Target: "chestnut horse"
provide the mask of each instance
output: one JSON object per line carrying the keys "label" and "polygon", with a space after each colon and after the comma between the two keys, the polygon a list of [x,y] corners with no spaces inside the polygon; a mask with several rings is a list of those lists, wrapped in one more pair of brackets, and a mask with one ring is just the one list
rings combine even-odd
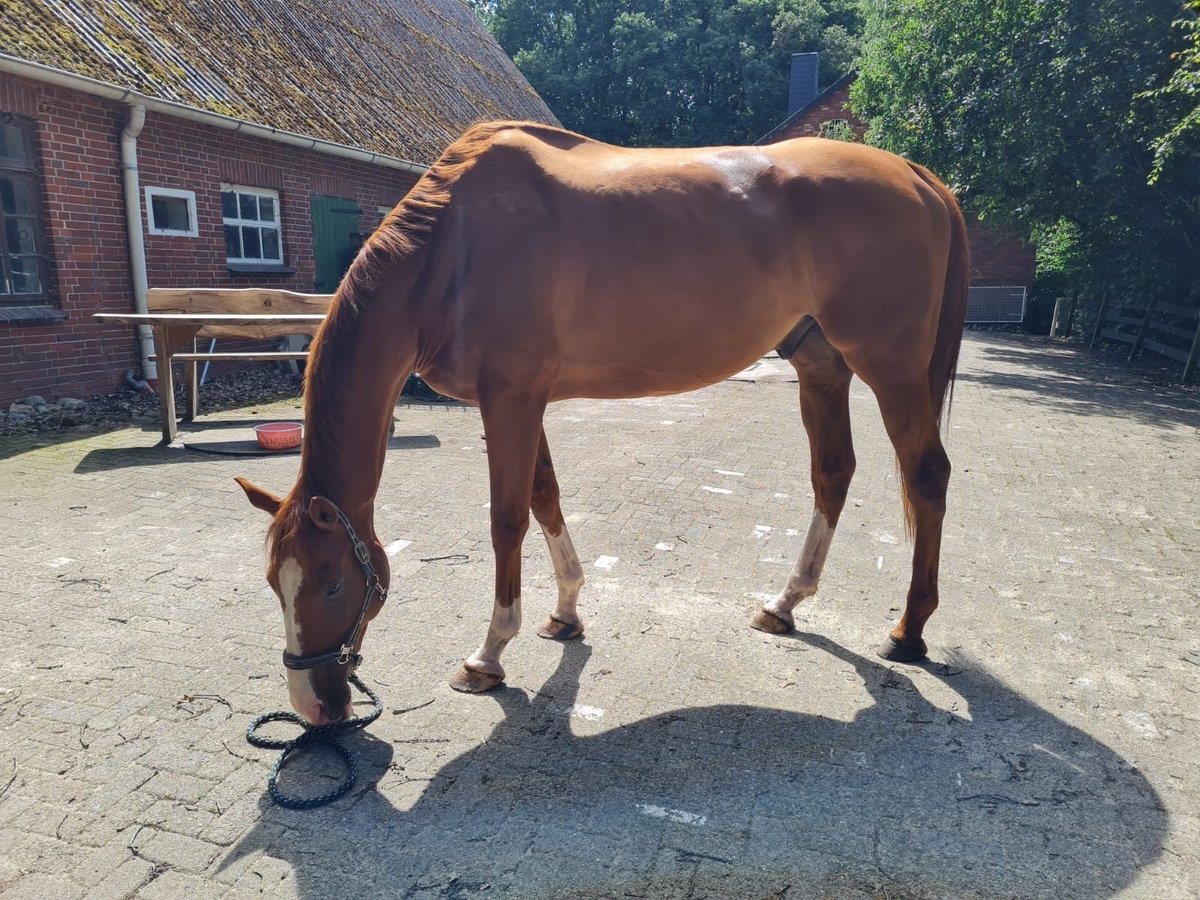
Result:
{"label": "chestnut horse", "polygon": [[914,552],[906,610],[880,652],[889,660],[916,661],[927,653],[921,632],[936,607],[941,532],[950,467],[939,436],[940,415],[955,372],[965,313],[969,267],[965,224],[953,194],[925,168],[862,145],[806,138],[760,147],[623,150],[560,129],[531,123],[490,123],[473,127],[444,153],[365,244],[344,279],[314,345],[305,385],[305,433],[298,480],[285,499],[238,479],[253,505],[270,513],[267,578],[283,604],[291,702],[310,722],[327,723],[349,715],[348,679],[367,623],[382,607],[389,567],[372,520],[394,406],[406,378],[416,370],[436,391],[480,406],[488,453],[495,574],[494,607],[485,640],[450,680],[455,689],[472,693],[493,688],[505,677],[500,655],[521,624],[521,549],[531,511],[543,529],[555,570],[559,600],[537,634],[564,641],[584,632],[577,602],[584,575],[559,507],[559,491],[542,421],[548,402],[572,398],[627,398],[683,392],[719,382],[776,348],[799,373],[801,415],[810,441],[815,508],[799,560],[781,593],[754,616],[753,627],[778,634],[792,629],[795,604],[815,593],[855,465],[847,403],[852,374],[873,389],[898,458]]}

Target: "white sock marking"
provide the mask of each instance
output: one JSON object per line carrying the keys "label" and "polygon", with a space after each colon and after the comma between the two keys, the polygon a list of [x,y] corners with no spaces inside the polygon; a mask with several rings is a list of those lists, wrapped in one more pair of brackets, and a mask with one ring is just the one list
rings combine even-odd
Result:
{"label": "white sock marking", "polygon": [[503,669],[500,663],[500,655],[507,644],[519,631],[522,617],[521,610],[521,599],[518,595],[509,607],[503,607],[498,602],[494,604],[492,617],[487,635],[481,647],[467,659],[467,663],[474,669],[492,674],[503,675]]}
{"label": "white sock marking", "polygon": [[779,596],[764,606],[767,612],[789,614],[798,603],[816,592],[833,536],[834,530],[820,511],[815,510],[811,521],[801,553],[797,560],[786,586]]}
{"label": "white sock marking", "polygon": [[554,568],[559,594],[554,614],[555,619],[569,624],[581,625],[582,621],[577,614],[577,600],[585,579],[579,558],[565,525],[556,537],[543,530]]}

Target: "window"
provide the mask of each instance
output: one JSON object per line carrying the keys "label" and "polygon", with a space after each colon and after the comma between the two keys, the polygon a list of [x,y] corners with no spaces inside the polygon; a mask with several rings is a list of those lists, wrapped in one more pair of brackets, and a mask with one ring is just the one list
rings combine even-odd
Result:
{"label": "window", "polygon": [[227,261],[231,263],[252,263],[279,265],[283,263],[278,193],[268,190],[226,185],[222,185],[222,207]]}
{"label": "window", "polygon": [[40,182],[34,167],[33,124],[5,114],[0,114],[0,305],[31,305],[45,302],[48,281],[47,263],[40,205]]}
{"label": "window", "polygon": [[190,191],[153,187],[145,187],[146,206],[149,216],[149,233],[155,235],[181,236],[194,237],[198,235],[195,193]]}

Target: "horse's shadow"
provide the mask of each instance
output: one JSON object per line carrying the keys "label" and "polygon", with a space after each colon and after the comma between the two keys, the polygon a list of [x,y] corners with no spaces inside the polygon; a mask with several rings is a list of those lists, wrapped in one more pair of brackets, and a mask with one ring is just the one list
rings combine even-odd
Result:
{"label": "horse's shadow", "polygon": [[261,820],[221,864],[230,867],[260,848],[292,865],[302,897],[369,896],[788,897],[1103,897],[1119,891],[1160,854],[1169,823],[1156,793],[1137,769],[1100,743],[1019,696],[975,665],[929,665],[938,694],[953,692],[964,702],[935,705],[902,672],[864,659],[822,638],[800,634],[796,648],[817,648],[852,666],[874,701],[849,721],[743,705],[684,708],[590,736],[573,735],[569,717],[590,647],[565,644],[559,668],[535,696],[507,687],[491,695],[506,713],[486,742],[443,765],[409,811],[398,810],[382,795],[397,783],[389,770],[394,748],[365,734],[354,742],[368,783],[353,799],[314,813],[286,813],[263,799]]}

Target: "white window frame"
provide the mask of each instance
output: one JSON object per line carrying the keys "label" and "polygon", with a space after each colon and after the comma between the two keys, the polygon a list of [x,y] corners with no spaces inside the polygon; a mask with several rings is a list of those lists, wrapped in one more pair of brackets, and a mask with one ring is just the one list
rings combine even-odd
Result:
{"label": "white window frame", "polygon": [[[152,235],[183,237],[197,237],[199,233],[196,206],[196,196],[194,191],[158,187],[146,186],[144,190],[147,218],[148,233]],[[155,222],[152,201],[154,197],[160,197],[186,200],[191,229],[183,230],[160,228],[156,227]]]}
{"label": "white window frame", "polygon": [[273,199],[276,217],[273,226],[260,220],[248,220],[240,218],[240,202],[239,206],[239,216],[235,218],[227,218],[224,214],[222,197],[222,243],[224,243],[224,229],[226,225],[240,228],[245,226],[256,227],[260,229],[273,227],[278,232],[280,255],[279,259],[237,257],[233,258],[226,255],[226,263],[236,265],[249,265],[285,267],[284,254],[284,245],[282,233],[282,215],[279,192],[271,189],[225,183],[221,183],[219,187],[221,194],[232,191],[238,194],[252,195],[259,198],[267,197]]}

